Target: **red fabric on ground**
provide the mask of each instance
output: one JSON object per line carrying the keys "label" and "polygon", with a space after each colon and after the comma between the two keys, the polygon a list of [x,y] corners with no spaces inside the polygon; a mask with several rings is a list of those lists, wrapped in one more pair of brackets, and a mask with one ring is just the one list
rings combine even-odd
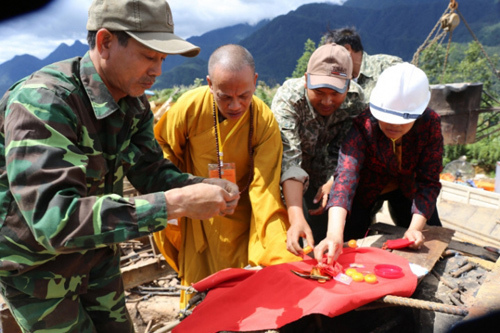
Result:
{"label": "red fabric on ground", "polygon": [[413,244],[414,242],[407,239],[401,238],[399,239],[391,240],[387,240],[385,243],[385,248],[390,249],[399,249],[407,247]]}
{"label": "red fabric on ground", "polygon": [[314,259],[271,266],[255,271],[239,269],[225,269],[192,286],[199,291],[209,290],[205,299],[194,309],[192,314],[182,321],[172,332],[254,331],[279,328],[304,316],[315,313],[333,317],[352,310],[389,294],[407,297],[412,295],[417,285],[417,277],[412,273],[407,260],[395,254],[375,248],[344,248],[338,262],[346,269],[352,263],[364,265],[364,268],[357,268],[357,270],[365,273],[374,271],[374,266],[378,264],[387,264],[396,265],[402,268],[404,276],[398,279],[389,279],[378,277],[378,282],[374,284],[353,281],[349,286],[332,279],[324,283],[309,279],[302,278],[294,274],[290,270],[310,270],[318,262]]}

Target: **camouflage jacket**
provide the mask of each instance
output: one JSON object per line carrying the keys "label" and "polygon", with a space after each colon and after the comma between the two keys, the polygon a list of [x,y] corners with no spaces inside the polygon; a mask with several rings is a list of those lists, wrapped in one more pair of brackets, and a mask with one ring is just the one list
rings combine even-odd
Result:
{"label": "camouflage jacket", "polygon": [[[170,161],[164,159],[160,148],[153,135],[153,116],[146,98],[127,97],[115,102],[94,67],[87,52],[83,58],[75,58],[50,65],[17,83],[5,94],[0,103],[0,280],[24,291],[42,297],[61,297],[70,293],[82,293],[88,273],[84,259],[98,249],[163,229],[167,222],[166,204],[163,191],[176,187],[199,182],[203,179],[180,172]],[[142,193],[150,193],[130,198],[122,197],[124,176]]]}
{"label": "camouflage jacket", "polygon": [[348,94],[344,103],[346,107],[350,107],[351,104],[355,104],[360,105],[360,103],[364,103],[364,108],[368,107],[371,93],[376,84],[376,82],[381,73],[387,68],[402,62],[401,58],[395,56],[383,54],[370,55],[363,51],[362,63],[361,64],[359,77],[354,80],[351,80]]}
{"label": "camouflage jacket", "polygon": [[304,84],[304,77],[286,80],[278,90],[273,99],[271,108],[280,127],[283,144],[282,177],[281,182],[291,178],[303,182],[305,189],[310,185],[315,190],[325,183],[334,173],[338,158],[338,151],[343,140],[351,126],[352,120],[355,116],[362,112],[365,107],[361,102],[362,98],[355,98],[355,93],[351,94],[352,102],[344,101],[340,108],[331,115],[327,117],[319,115],[310,104]]}

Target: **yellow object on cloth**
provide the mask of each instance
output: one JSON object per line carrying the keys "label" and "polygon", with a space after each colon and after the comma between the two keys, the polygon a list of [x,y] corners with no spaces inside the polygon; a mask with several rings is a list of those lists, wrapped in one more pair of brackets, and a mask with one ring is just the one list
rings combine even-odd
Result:
{"label": "yellow object on cloth", "polygon": [[[251,106],[254,112],[252,146],[253,146],[254,176],[248,190],[242,193],[237,208],[232,216],[219,216],[206,220],[180,219],[178,228],[172,225],[154,235],[157,246],[171,266],[178,271],[182,286],[187,286],[223,269],[258,265],[265,266],[281,263],[302,260],[286,250],[286,232],[289,226],[286,210],[282,201],[279,184],[281,170],[282,144],[280,131],[272,113],[264,102],[253,95]],[[183,171],[197,176],[208,177],[208,164],[217,163],[213,113],[213,97],[207,85],[187,92],[161,117],[154,130],[156,138],[162,147],[165,157],[169,159]],[[241,191],[247,183],[250,170],[250,157],[248,152],[249,114],[248,109],[242,121],[226,119],[219,124],[220,136],[224,144],[224,163],[235,163],[237,183]],[[230,131],[232,136],[224,142]],[[181,303],[185,302],[185,297],[181,297]],[[181,238],[176,239],[180,230]]]}

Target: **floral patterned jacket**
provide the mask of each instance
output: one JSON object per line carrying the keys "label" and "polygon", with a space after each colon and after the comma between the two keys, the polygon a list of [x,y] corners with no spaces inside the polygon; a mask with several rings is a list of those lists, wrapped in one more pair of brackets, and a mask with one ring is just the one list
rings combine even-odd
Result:
{"label": "floral patterned jacket", "polygon": [[350,211],[354,197],[367,208],[374,204],[384,187],[392,180],[396,179],[400,189],[407,198],[413,200],[412,213],[418,213],[429,219],[434,211],[441,184],[439,180],[439,175],[442,170],[443,138],[441,132],[440,117],[436,112],[428,108],[415,123],[411,130],[403,136],[401,170],[399,167],[397,158],[393,151],[392,142],[380,129],[377,121],[367,109],[354,120],[352,127],[340,149],[338,165],[334,176],[335,182],[331,191],[327,207],[340,206]]}

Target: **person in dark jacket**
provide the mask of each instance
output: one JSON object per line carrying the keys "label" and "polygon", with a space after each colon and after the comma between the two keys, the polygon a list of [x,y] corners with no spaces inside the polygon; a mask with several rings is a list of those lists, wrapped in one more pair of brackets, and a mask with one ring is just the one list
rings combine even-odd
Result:
{"label": "person in dark jacket", "polygon": [[421,231],[427,225],[441,225],[436,208],[436,200],[441,187],[439,176],[442,169],[443,142],[439,115],[427,107],[430,99],[430,89],[427,77],[423,71],[408,63],[401,63],[386,69],[381,75],[371,95],[369,108],[357,117],[341,148],[339,155],[339,162],[334,175],[334,182],[327,206],[329,219],[326,238],[315,247],[315,258],[320,259],[326,251],[330,263],[340,255],[344,239],[355,239],[364,237],[371,222],[371,210],[378,202],[387,200],[396,224],[407,228],[404,238],[414,242],[411,246],[419,249],[425,239]]}

